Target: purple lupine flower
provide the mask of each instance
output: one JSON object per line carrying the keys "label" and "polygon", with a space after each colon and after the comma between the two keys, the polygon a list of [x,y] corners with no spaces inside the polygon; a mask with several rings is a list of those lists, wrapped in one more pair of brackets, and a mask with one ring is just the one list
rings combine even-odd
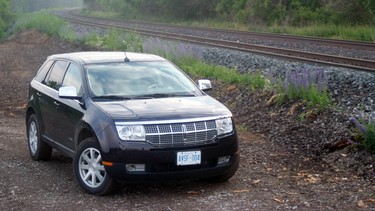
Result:
{"label": "purple lupine flower", "polygon": [[361,124],[355,117],[351,117],[350,121],[354,123],[359,130],[364,133],[368,132],[367,131],[367,127],[366,129],[365,125]]}
{"label": "purple lupine flower", "polygon": [[315,87],[316,87],[318,91],[324,91],[327,87],[328,82],[327,77],[324,71],[316,66],[310,69],[306,66],[302,68],[297,70],[288,71],[287,70],[285,79],[284,84],[285,89],[288,90],[291,86],[293,89],[304,90],[309,89],[314,86]]}

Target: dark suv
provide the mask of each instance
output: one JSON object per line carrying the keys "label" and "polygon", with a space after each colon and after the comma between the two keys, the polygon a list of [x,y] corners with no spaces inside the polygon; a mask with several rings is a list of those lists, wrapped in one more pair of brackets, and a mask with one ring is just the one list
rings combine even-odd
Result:
{"label": "dark suv", "polygon": [[109,194],[118,187],[117,182],[139,182],[184,179],[202,179],[214,182],[227,181],[234,175],[238,167],[239,158],[237,138],[231,112],[223,105],[202,91],[212,88],[209,80],[198,80],[198,87],[192,80],[169,61],[158,56],[145,54],[117,52],[81,52],[67,54],[51,55],[39,70],[30,84],[26,117],[28,144],[31,157],[35,160],[50,160],[52,148],[56,149],[65,155],[73,158],[73,167],[75,176],[80,186],[90,194],[100,195]]}

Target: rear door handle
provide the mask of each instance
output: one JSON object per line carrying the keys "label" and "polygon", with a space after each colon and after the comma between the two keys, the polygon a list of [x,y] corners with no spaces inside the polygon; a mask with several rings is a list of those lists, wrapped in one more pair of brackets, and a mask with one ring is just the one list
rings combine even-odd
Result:
{"label": "rear door handle", "polygon": [[37,94],[37,96],[41,97],[43,95],[39,92],[35,93]]}
{"label": "rear door handle", "polygon": [[54,104],[57,106],[61,105],[60,104],[59,102],[55,101],[54,100]]}

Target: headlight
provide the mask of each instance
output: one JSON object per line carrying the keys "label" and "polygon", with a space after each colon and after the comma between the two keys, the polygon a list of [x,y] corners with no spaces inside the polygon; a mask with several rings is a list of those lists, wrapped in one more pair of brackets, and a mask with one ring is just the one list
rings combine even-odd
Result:
{"label": "headlight", "polygon": [[225,118],[221,119],[217,119],[216,121],[217,131],[218,135],[221,135],[229,133],[233,131],[232,119],[230,118]]}
{"label": "headlight", "polygon": [[141,125],[116,125],[116,128],[120,139],[124,141],[144,141],[146,140],[145,135],[145,130],[143,126]]}

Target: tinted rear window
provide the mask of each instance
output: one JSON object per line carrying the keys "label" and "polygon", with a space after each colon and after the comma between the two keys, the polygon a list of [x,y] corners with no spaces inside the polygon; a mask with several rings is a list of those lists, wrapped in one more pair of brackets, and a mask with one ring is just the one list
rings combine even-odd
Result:
{"label": "tinted rear window", "polygon": [[46,85],[54,89],[58,90],[61,86],[62,80],[66,70],[68,63],[69,62],[63,61],[56,61],[54,65],[51,70],[47,80],[45,82]]}
{"label": "tinted rear window", "polygon": [[53,62],[53,61],[50,60],[50,61],[45,62],[43,66],[40,69],[35,77],[35,80],[42,83],[46,76]]}

